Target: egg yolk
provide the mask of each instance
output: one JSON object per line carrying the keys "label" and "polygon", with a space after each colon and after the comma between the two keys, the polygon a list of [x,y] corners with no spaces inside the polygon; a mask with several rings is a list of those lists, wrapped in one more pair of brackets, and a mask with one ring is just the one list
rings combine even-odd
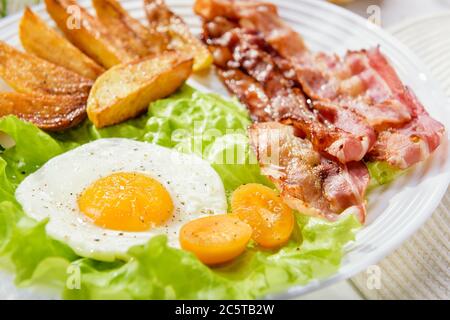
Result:
{"label": "egg yolk", "polygon": [[174,208],[170,195],[163,185],[154,179],[143,174],[135,173],[115,173],[99,179],[86,188],[78,198],[78,205],[81,212],[88,217],[98,226],[109,229],[135,232],[148,230],[163,223],[172,216]]}

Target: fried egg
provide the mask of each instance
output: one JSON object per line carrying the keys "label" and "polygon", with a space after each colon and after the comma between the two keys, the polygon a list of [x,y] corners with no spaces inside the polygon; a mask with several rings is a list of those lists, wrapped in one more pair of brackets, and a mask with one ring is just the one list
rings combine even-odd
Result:
{"label": "fried egg", "polygon": [[47,219],[46,231],[50,236],[67,244],[79,255],[100,260],[110,261],[116,258],[127,259],[127,252],[130,247],[146,243],[153,236],[163,234],[167,235],[169,246],[179,247],[178,234],[182,225],[191,220],[207,215],[227,213],[227,202],[223,184],[219,176],[209,163],[194,155],[180,153],[171,149],[147,143],[126,139],[113,138],[97,140],[74,149],[52,159],[22,182],[16,190],[16,198],[22,206],[27,215],[39,221]]}

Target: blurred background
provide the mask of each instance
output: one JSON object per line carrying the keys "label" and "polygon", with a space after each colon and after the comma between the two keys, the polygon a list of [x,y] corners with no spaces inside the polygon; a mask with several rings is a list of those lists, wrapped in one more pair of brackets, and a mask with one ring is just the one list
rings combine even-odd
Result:
{"label": "blurred background", "polygon": [[[368,17],[371,15],[371,11],[369,7],[378,6],[380,8],[382,16],[381,25],[383,27],[387,27],[401,21],[417,15],[423,15],[435,13],[444,10],[450,10],[450,0],[315,0],[318,1],[328,1],[342,6],[364,17]],[[0,0],[0,17],[19,11],[25,6],[39,3],[43,0]],[[298,0],[290,0],[294,2]]]}
{"label": "blurred background", "polygon": [[9,14],[14,13],[20,10],[26,5],[32,5],[41,2],[41,0],[0,0],[0,17],[3,17]]}

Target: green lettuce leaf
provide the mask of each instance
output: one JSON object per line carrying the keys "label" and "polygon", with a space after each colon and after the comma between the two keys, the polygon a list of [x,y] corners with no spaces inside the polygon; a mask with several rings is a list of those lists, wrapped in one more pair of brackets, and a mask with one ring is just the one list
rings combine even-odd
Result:
{"label": "green lettuce leaf", "polygon": [[252,247],[234,262],[223,267],[211,269],[204,265],[190,253],[168,247],[164,236],[153,237],[148,244],[130,249],[131,260],[120,266],[114,265],[98,268],[98,262],[88,259],[82,259],[77,262],[82,274],[82,284],[79,290],[65,290],[64,297],[71,299],[107,299],[111,298],[132,299],[221,299],[225,298],[244,299],[259,297],[269,292],[281,290],[290,284],[306,284],[309,280],[326,276],[338,270],[342,255],[342,246],[353,238],[353,231],[360,225],[352,215],[333,223],[314,218],[302,218],[299,222],[300,239],[294,239],[279,251],[262,251]]}
{"label": "green lettuce leaf", "polygon": [[[42,284],[58,288],[67,299],[170,299],[253,298],[281,290],[293,284],[305,284],[310,280],[325,277],[337,271],[343,255],[345,244],[354,239],[354,233],[360,225],[352,215],[333,223],[298,215],[294,234],[288,244],[277,250],[261,250],[251,245],[245,253],[236,260],[221,267],[211,268],[204,265],[190,253],[169,247],[165,236],[153,237],[146,245],[133,247],[129,250],[130,261],[103,262],[77,256],[70,248],[63,243],[50,238],[45,231],[46,221],[37,222],[27,217],[14,197],[15,188],[25,177],[36,170],[51,158],[87,142],[106,137],[122,137],[158,144],[185,152],[195,153],[209,161],[222,179],[228,195],[241,184],[256,182],[271,186],[270,182],[260,174],[259,168],[250,149],[245,131],[251,120],[244,108],[234,100],[226,100],[214,94],[203,94],[186,86],[170,97],[150,104],[148,114],[112,127],[97,129],[88,121],[74,129],[61,133],[47,134],[32,125],[12,116],[0,118],[0,130],[11,136],[16,144],[0,153],[0,265],[16,272],[16,283],[20,286]],[[234,163],[229,164],[229,156],[234,157]]]}
{"label": "green lettuce leaf", "polygon": [[368,187],[368,192],[379,186],[390,183],[398,177],[406,172],[406,170],[402,170],[394,167],[389,164],[389,163],[381,161],[377,161],[375,162],[367,162],[366,165],[369,171],[370,179],[371,177],[370,183]]}

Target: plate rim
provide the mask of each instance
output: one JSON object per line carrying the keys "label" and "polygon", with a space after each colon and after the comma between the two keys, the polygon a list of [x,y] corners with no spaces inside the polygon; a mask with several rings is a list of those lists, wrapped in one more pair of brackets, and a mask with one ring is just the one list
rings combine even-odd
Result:
{"label": "plate rim", "polygon": [[[425,22],[423,21],[439,18],[445,17],[449,17],[450,18],[450,9],[439,13],[424,14],[419,16],[408,18],[396,24],[385,29],[387,31],[392,34],[396,32],[398,32],[408,27],[413,24],[420,22]],[[450,20],[449,21],[448,20],[450,26]]]}

